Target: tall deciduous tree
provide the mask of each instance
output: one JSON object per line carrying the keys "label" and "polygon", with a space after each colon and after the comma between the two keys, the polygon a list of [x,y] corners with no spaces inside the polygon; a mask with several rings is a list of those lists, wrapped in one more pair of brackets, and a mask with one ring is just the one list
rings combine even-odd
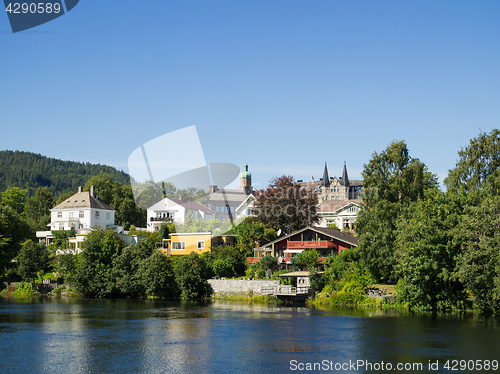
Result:
{"label": "tall deciduous tree", "polygon": [[459,160],[455,168],[450,171],[448,176],[444,181],[449,190],[458,191],[461,187],[467,192],[476,190],[480,190],[487,186],[492,188],[495,194],[500,194],[500,130],[494,129],[490,134],[480,133],[478,137],[471,139],[469,145],[459,151]]}
{"label": "tall deciduous tree", "polygon": [[296,184],[293,177],[284,175],[278,178],[276,177],[270,180],[270,185],[257,196],[254,203],[255,211],[257,215],[256,220],[262,223],[268,228],[272,228],[277,231],[280,229],[285,230],[285,227],[290,226],[291,231],[298,230],[319,221],[316,211],[316,207],[318,202],[317,192],[313,190],[299,187],[301,186]]}
{"label": "tall deciduous tree", "polygon": [[474,299],[475,306],[481,310],[486,311],[500,312],[500,226],[500,196],[493,196],[483,200],[479,206],[472,206],[467,209],[466,213],[455,231],[455,241],[461,245],[462,250],[457,262],[456,278],[464,284],[466,290],[470,292]]}
{"label": "tall deciduous tree", "polygon": [[35,243],[29,239],[22,244],[22,247],[17,257],[18,259],[18,274],[26,281],[32,282],[37,278],[37,274],[46,268],[48,259],[48,252],[45,245]]}
{"label": "tall deciduous tree", "polygon": [[0,238],[3,238],[3,243],[0,247],[0,269],[3,269],[11,260],[15,258],[21,247],[21,243],[31,236],[30,229],[26,223],[10,206],[0,205]]}
{"label": "tall deciduous tree", "polygon": [[454,230],[461,220],[468,198],[462,194],[456,194],[450,191],[444,193],[435,189],[426,191],[426,197],[412,204],[401,215],[397,225],[398,231],[396,243],[397,271],[402,283],[397,298],[407,303],[412,307],[422,307],[428,309],[439,309],[457,307],[464,307],[465,294],[463,285],[457,281],[455,274],[457,262],[457,257],[461,254],[461,249],[454,239]]}
{"label": "tall deciduous tree", "polygon": [[423,196],[426,189],[437,187],[437,178],[429,172],[424,164],[417,159],[411,158],[406,143],[402,141],[394,141],[380,154],[374,153],[369,163],[364,165],[364,169],[362,173],[364,180],[363,184],[364,188],[362,196],[363,200],[363,209],[356,223],[356,228],[361,256],[373,276],[378,279],[395,280],[393,269],[395,262],[394,250],[397,231],[396,223],[400,215],[410,204]]}
{"label": "tall deciduous tree", "polygon": [[50,222],[50,209],[55,206],[55,201],[54,196],[50,193],[46,187],[41,187],[36,190],[35,195],[28,200],[24,208],[25,216],[30,226],[37,230],[42,230],[47,229],[46,225]]}
{"label": "tall deciduous tree", "polygon": [[78,256],[81,256],[75,278],[75,285],[83,293],[101,298],[115,295],[119,293],[116,283],[116,277],[113,271],[113,260],[121,255],[124,244],[118,237],[116,233],[109,230],[105,231],[95,227],[86,237],[82,245],[82,253]]}

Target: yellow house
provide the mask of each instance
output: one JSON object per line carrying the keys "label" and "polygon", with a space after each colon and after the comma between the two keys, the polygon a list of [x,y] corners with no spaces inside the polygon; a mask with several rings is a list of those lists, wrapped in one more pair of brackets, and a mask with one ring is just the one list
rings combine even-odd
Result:
{"label": "yellow house", "polygon": [[206,252],[210,252],[213,247],[220,246],[231,246],[236,244],[236,235],[214,235],[210,232],[204,232],[200,233],[172,233],[169,240],[164,238],[162,248],[158,248],[166,255],[169,256],[184,255],[188,255],[192,252],[200,254]]}

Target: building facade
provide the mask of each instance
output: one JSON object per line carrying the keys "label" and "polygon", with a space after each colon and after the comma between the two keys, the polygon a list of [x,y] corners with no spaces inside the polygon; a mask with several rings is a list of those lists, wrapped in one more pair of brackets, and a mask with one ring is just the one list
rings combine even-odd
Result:
{"label": "building facade", "polygon": [[245,207],[245,202],[251,204],[252,200],[247,198],[254,195],[253,186],[252,188],[251,174],[248,170],[248,165],[244,164],[244,170],[241,174],[240,181],[240,185],[239,189],[218,189],[217,186],[210,186],[209,195],[207,202],[207,207],[215,212],[215,218],[220,221],[224,222],[229,220],[234,221],[239,216],[250,215],[250,210]]}
{"label": "building facade", "polygon": [[190,202],[174,199],[165,198],[147,209],[147,231],[152,232],[158,231],[162,223],[167,223],[184,224],[189,213],[193,219],[204,219],[206,222],[215,218],[215,212],[212,210],[197,202]]}
{"label": "building facade", "polygon": [[45,240],[46,244],[51,244],[53,237],[51,231],[75,229],[76,233],[82,235],[86,235],[93,228],[97,226],[103,229],[112,228],[116,229],[115,223],[115,210],[103,202],[99,200],[95,194],[94,186],[91,186],[90,191],[83,192],[80,186],[78,192],[72,196],[51,209],[51,221],[48,226],[49,230],[36,232],[36,236],[41,240]]}

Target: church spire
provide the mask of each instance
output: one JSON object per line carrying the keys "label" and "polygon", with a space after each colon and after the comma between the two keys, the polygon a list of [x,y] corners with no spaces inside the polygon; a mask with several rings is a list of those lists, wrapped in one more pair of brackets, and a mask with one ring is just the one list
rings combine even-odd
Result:
{"label": "church spire", "polygon": [[342,177],[341,185],[344,186],[349,186],[349,181],[347,172],[346,163],[344,160],[344,166],[343,170]]}
{"label": "church spire", "polygon": [[329,177],[327,167],[327,165],[325,161],[325,166],[324,170],[323,179],[321,185],[321,186],[328,187],[329,185]]}

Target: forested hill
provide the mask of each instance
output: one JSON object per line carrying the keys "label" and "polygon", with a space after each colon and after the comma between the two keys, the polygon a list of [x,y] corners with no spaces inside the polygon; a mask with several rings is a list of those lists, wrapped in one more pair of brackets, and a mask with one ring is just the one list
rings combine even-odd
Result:
{"label": "forested hill", "polygon": [[104,173],[109,174],[115,182],[120,182],[124,184],[128,184],[130,180],[128,174],[109,166],[104,165],[60,160],[43,156],[35,153],[15,151],[0,151],[0,193],[11,187],[18,187],[28,190],[28,195],[33,196],[38,187],[47,187],[50,192],[57,196],[65,192],[76,192],[79,186],[84,186],[90,177]]}

